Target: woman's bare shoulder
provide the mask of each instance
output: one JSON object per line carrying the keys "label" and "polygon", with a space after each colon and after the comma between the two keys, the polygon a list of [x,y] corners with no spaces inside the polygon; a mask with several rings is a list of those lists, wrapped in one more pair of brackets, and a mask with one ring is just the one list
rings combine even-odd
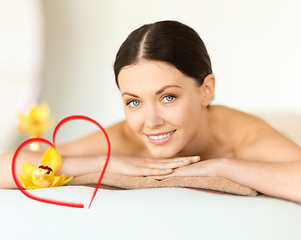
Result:
{"label": "woman's bare shoulder", "polygon": [[217,106],[215,110],[221,119],[223,117],[227,118],[225,122],[226,126],[226,134],[232,138],[234,148],[235,156],[241,159],[246,159],[260,161],[297,161],[301,156],[301,150],[299,146],[271,126],[266,122],[260,118],[251,114],[243,112],[233,109],[221,106]]}
{"label": "woman's bare shoulder", "polygon": [[254,115],[239,110],[224,106],[220,105],[214,105],[210,107],[212,112],[216,119],[220,120],[219,121],[224,123],[231,132],[237,130],[242,131],[246,131],[258,129],[262,130],[263,129],[271,129],[270,125],[267,122],[260,118]]}
{"label": "woman's bare shoulder", "polygon": [[253,141],[261,135],[266,133],[275,131],[267,122],[260,118],[251,114],[239,110],[224,106],[218,105],[214,105],[210,107],[219,128],[224,133],[225,137],[232,141],[235,146],[246,144],[251,141]]}
{"label": "woman's bare shoulder", "polygon": [[145,146],[142,142],[130,128],[125,120],[123,120],[113,125],[106,129],[107,132],[111,142],[112,148],[112,154],[121,155],[128,155],[132,156],[135,155],[135,156],[139,155],[139,153],[144,151]]}

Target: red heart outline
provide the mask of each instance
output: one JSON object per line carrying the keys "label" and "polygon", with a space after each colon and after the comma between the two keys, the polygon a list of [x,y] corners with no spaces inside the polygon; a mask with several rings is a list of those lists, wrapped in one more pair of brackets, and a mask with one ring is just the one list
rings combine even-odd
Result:
{"label": "red heart outline", "polygon": [[32,142],[42,142],[51,146],[55,148],[55,139],[58,129],[64,124],[69,121],[76,120],[85,120],[95,124],[101,129],[105,136],[108,144],[108,151],[106,161],[102,171],[96,187],[93,193],[88,209],[90,208],[93,201],[100,185],[105,172],[107,167],[110,156],[111,150],[111,146],[109,138],[106,132],[102,126],[96,121],[86,116],[80,115],[74,115],[65,118],[58,123],[54,130],[52,140],[53,140],[53,144],[49,141],[45,139],[41,138],[34,138],[28,139],[21,144],[17,149],[14,154],[12,162],[12,173],[15,183],[21,192],[26,196],[34,200],[51,204],[59,205],[63,206],[80,208],[84,208],[84,203],[78,203],[59,201],[43,198],[37,197],[29,193],[28,191],[24,190],[19,181],[16,174],[16,160],[19,153],[25,146]]}

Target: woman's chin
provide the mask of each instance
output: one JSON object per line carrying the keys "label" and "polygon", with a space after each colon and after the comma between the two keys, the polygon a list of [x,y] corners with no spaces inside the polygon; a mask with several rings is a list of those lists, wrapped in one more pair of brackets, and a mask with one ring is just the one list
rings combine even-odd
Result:
{"label": "woman's chin", "polygon": [[164,159],[173,158],[176,154],[175,152],[171,151],[165,151],[162,149],[163,150],[159,150],[149,149],[149,150],[154,157],[155,158],[160,159]]}

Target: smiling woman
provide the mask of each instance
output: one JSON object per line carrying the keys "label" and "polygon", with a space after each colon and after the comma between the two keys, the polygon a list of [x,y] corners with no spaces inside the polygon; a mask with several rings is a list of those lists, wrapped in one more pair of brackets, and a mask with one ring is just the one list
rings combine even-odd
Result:
{"label": "smiling woman", "polygon": [[[120,90],[124,105],[126,120],[112,126],[106,130],[109,136],[112,148],[110,161],[107,168],[108,172],[161,179],[177,176],[217,176],[229,179],[268,195],[294,201],[301,203],[301,150],[299,146],[273,128],[264,121],[254,116],[223,106],[216,106],[210,104],[214,96],[215,86],[215,77],[212,72],[210,59],[204,44],[198,34],[191,28],[181,23],[174,21],[164,21],[142,26],[131,33],[119,49],[114,66],[116,84]],[[58,152],[62,155],[63,163],[60,171],[68,175],[76,176],[95,171],[96,163],[105,162],[107,150],[104,146],[107,139],[100,133],[95,133],[84,138],[57,147]],[[2,156],[4,160],[0,162],[0,175],[4,177],[1,187],[10,187],[14,185],[8,174],[10,153]],[[38,162],[39,154],[27,152],[22,156],[33,163]]]}
{"label": "smiling woman", "polygon": [[[203,105],[206,109],[213,95],[214,89],[214,76],[211,74],[206,77],[206,92],[203,88],[199,88],[194,79],[185,75],[170,64],[161,61],[147,60],[143,60],[136,64],[122,69],[118,77],[120,89],[123,97],[125,114],[129,127],[136,133],[138,138],[143,142],[153,156],[163,158],[168,158],[176,156],[185,156],[199,153],[188,151],[189,148],[199,149],[201,143],[207,127],[204,120],[206,113],[202,107]],[[139,84],[141,80],[139,79],[143,79],[143,85]],[[134,102],[140,103],[134,105]],[[194,111],[197,109],[201,111]]]}

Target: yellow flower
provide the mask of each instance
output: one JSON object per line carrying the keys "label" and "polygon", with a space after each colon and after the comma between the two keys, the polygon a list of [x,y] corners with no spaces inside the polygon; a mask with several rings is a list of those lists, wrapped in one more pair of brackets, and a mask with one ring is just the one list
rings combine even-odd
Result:
{"label": "yellow flower", "polygon": [[24,162],[22,166],[21,170],[24,176],[18,174],[19,178],[20,176],[21,183],[24,189],[35,189],[51,187],[61,186],[66,184],[71,181],[74,177],[67,177],[63,174],[60,176],[55,176],[55,174],[59,169],[61,165],[61,158],[59,154],[55,148],[49,147],[46,151],[43,156],[41,165],[37,166]]}
{"label": "yellow flower", "polygon": [[50,116],[50,111],[48,105],[45,103],[39,105],[35,104],[30,111],[28,115],[24,115],[19,113],[17,114],[19,122],[18,127],[19,131],[26,134],[30,135],[32,137],[40,137],[46,131],[51,127],[54,121],[53,120]]}

